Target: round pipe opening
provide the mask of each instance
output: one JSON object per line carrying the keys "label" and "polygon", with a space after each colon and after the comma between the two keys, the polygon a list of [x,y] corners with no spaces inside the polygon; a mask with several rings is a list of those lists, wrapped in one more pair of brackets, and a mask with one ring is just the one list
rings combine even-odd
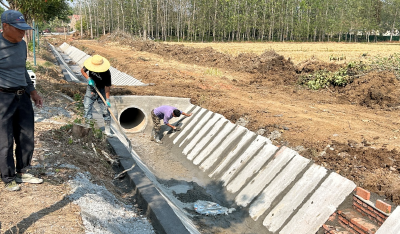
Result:
{"label": "round pipe opening", "polygon": [[126,109],[120,114],[119,120],[121,127],[128,130],[132,132],[137,132],[142,130],[145,126],[146,121],[146,117],[144,113],[140,109],[133,107],[131,107]]}

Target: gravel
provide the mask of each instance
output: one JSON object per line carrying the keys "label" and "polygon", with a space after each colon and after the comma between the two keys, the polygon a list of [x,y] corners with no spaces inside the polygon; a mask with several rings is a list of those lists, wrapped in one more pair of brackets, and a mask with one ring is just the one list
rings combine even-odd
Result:
{"label": "gravel", "polygon": [[84,173],[78,172],[74,179],[68,181],[68,183],[71,188],[71,193],[68,197],[72,202],[80,206],[83,223],[85,227],[86,233],[105,234],[132,233],[149,234],[155,233],[152,226],[146,217],[139,215],[139,213],[135,207],[131,205],[127,205],[121,202],[111,193],[104,187],[94,184],[90,182],[90,173],[86,172]]}

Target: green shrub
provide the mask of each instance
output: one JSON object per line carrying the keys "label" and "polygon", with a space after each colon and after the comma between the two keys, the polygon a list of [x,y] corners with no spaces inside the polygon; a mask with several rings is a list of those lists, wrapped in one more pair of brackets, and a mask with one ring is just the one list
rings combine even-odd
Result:
{"label": "green shrub", "polygon": [[355,75],[361,72],[368,70],[366,65],[361,62],[352,61],[347,64],[347,66],[338,70],[333,72],[325,70],[320,70],[315,72],[311,74],[301,76],[299,80],[300,85],[304,85],[311,89],[316,90],[332,85],[333,86],[345,86],[353,81]]}

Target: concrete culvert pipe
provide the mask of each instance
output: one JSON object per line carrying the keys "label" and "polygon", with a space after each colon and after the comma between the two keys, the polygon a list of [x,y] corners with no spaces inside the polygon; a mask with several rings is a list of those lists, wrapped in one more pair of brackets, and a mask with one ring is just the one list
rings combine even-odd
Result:
{"label": "concrete culvert pipe", "polygon": [[122,111],[122,112],[119,118],[119,120],[121,127],[122,127],[130,132],[138,132],[144,129],[146,124],[146,116],[143,111],[135,107],[130,107]]}

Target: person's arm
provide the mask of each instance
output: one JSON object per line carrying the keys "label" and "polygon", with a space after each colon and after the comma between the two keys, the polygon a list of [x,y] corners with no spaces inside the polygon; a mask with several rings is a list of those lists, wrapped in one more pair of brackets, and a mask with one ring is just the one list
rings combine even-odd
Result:
{"label": "person's arm", "polygon": [[109,106],[107,107],[111,107],[111,104],[109,99],[110,97],[110,86],[105,86],[105,92],[106,100],[106,104]]}
{"label": "person's arm", "polygon": [[110,86],[105,86],[105,89],[106,99],[109,99],[110,97]]}
{"label": "person's arm", "polygon": [[176,128],[176,127],[168,123],[166,125],[170,127],[175,130]]}
{"label": "person's arm", "polygon": [[39,94],[38,94],[36,90],[34,90],[30,92],[31,99],[32,99],[37,107],[41,108],[43,104],[43,100]]}
{"label": "person's arm", "polygon": [[82,75],[87,79],[89,79],[89,77],[85,70],[84,69],[83,67],[81,70]]}
{"label": "person's arm", "polygon": [[190,117],[192,114],[193,113],[187,114],[185,112],[181,112],[182,114],[188,117]]}
{"label": "person's arm", "polygon": [[88,85],[93,86],[95,86],[96,85],[93,79],[89,77],[87,73],[85,72],[89,71],[84,67],[81,69],[81,73],[88,81]]}

